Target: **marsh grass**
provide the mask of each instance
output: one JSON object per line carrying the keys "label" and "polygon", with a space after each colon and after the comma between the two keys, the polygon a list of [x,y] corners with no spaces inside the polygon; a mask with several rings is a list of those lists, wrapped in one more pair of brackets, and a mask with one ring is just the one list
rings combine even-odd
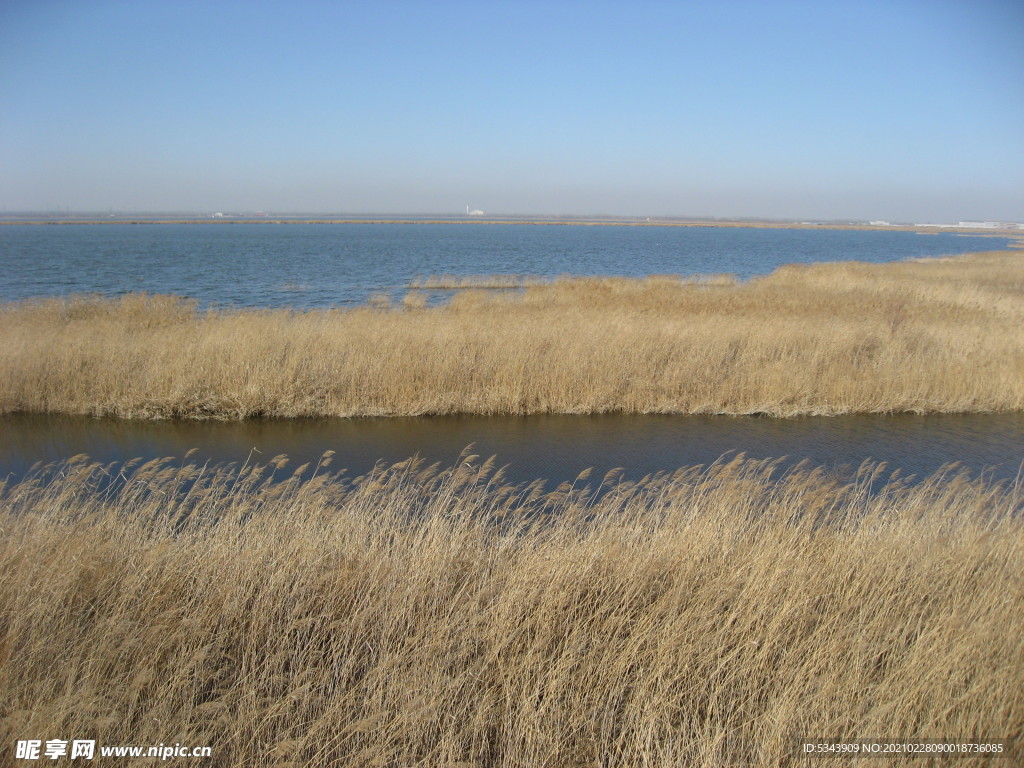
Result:
{"label": "marsh grass", "polygon": [[999,252],[954,258],[884,264],[838,263],[783,267],[766,277],[739,284],[731,277],[568,278],[528,283],[514,290],[459,289],[445,306],[431,306],[422,290],[413,290],[399,302],[383,294],[358,309],[318,311],[262,310],[199,311],[194,302],[165,296],[133,295],[114,300],[85,297],[19,302],[0,306],[0,413],[17,411],[107,415],[137,418],[220,418],[450,414],[631,413],[764,414],[779,416],[865,412],[974,412],[1024,409],[1024,253]]}
{"label": "marsh grass", "polygon": [[919,483],[881,482],[878,468],[864,467],[854,483],[842,484],[806,467],[783,474],[776,464],[738,459],[625,484],[613,474],[546,491],[538,485],[507,486],[488,464],[469,457],[444,472],[409,461],[350,480],[310,466],[291,472],[282,456],[262,467],[214,468],[155,462],[136,467],[98,466],[79,459],[0,490],[0,731],[5,755],[17,738],[95,738],[101,743],[211,745],[211,766],[558,766],[803,765],[795,744],[805,738],[1008,739],[1019,746],[1024,735],[1024,498],[1020,487],[999,487],[947,472]]}
{"label": "marsh grass", "polygon": [[492,275],[432,275],[413,279],[409,284],[410,288],[420,290],[452,290],[479,289],[502,290],[523,288],[529,285],[543,284],[550,281],[525,275],[509,274],[494,274]]}

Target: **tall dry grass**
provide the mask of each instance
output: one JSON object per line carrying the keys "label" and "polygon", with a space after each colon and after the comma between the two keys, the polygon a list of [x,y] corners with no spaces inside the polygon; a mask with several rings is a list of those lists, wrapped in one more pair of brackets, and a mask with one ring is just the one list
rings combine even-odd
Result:
{"label": "tall dry grass", "polygon": [[858,412],[965,412],[1024,409],[1024,253],[1000,252],[956,258],[886,264],[839,263],[784,267],[767,277],[740,284],[726,278],[698,281],[668,277],[565,279],[508,292],[463,290],[444,307],[432,307],[415,291],[402,303],[379,299],[353,311],[197,311],[194,303],[170,297],[129,296],[119,300],[81,298],[7,304],[0,309],[0,411],[58,412],[148,418],[178,417],[215,418],[445,414],[599,413],[604,412],[798,415]]}
{"label": "tall dry grass", "polygon": [[449,275],[431,275],[410,280],[409,287],[413,289],[440,290],[491,289],[512,289],[523,288],[531,284],[541,284],[547,281],[540,278],[514,274],[470,275]]}
{"label": "tall dry grass", "polygon": [[7,756],[17,739],[82,738],[109,744],[211,746],[213,766],[472,766],[489,767],[813,765],[796,751],[802,738],[1005,739],[1018,748],[1024,736],[1024,492],[947,475],[914,485],[880,484],[869,467],[849,486],[807,469],[773,478],[773,464],[736,460],[625,485],[609,477],[599,498],[575,488],[508,487],[475,460],[443,473],[406,463],[348,482],[320,471],[289,478],[281,459],[266,468],[235,471],[153,463],[131,470],[75,462],[50,475],[0,489],[0,749]]}

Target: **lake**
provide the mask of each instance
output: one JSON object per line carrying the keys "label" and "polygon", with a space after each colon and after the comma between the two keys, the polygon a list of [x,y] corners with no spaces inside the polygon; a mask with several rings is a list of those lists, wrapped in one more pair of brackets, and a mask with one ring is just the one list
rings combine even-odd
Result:
{"label": "lake", "polygon": [[26,225],[0,225],[0,301],[91,292],[111,296],[137,291],[182,295],[200,300],[204,305],[303,308],[354,305],[381,291],[401,297],[412,279],[436,274],[470,275],[517,274],[551,277],[561,275],[621,275],[730,273],[742,278],[765,274],[786,263],[849,260],[876,262],[1005,248],[1009,238],[940,233],[925,235],[902,231],[653,226],[578,226],[450,223],[225,223]]}

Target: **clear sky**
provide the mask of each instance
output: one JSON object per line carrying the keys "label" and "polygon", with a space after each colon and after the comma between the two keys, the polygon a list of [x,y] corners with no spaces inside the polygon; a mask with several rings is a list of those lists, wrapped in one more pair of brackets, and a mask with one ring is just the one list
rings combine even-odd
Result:
{"label": "clear sky", "polygon": [[261,2],[257,0],[0,0],[0,207],[4,210],[403,213],[461,213],[469,205],[489,213],[879,219],[916,222],[979,219],[1024,221],[1024,0],[844,0],[782,1],[394,0]]}

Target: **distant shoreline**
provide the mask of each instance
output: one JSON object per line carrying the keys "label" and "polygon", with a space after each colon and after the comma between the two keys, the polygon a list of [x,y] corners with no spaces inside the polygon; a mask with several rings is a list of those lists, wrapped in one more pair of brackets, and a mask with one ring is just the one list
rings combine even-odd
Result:
{"label": "distant shoreline", "polygon": [[127,217],[123,218],[24,218],[0,219],[0,226],[9,225],[104,225],[199,224],[222,225],[247,224],[408,224],[575,226],[668,227],[697,228],[727,228],[876,231],[904,231],[925,234],[943,233],[1024,237],[1024,229],[1017,227],[963,227],[952,225],[932,225],[898,224],[887,225],[825,222],[786,222],[747,220],[657,219],[567,217],[563,218],[470,217],[436,218],[388,218],[384,217],[310,218],[269,217],[207,218]]}

